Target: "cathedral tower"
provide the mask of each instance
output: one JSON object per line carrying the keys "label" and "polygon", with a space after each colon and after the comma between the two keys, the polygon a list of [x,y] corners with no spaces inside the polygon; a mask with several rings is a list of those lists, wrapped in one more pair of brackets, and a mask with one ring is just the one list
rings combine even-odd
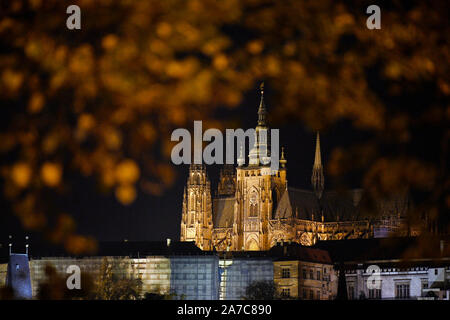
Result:
{"label": "cathedral tower", "polygon": [[180,241],[194,241],[198,247],[204,250],[212,250],[212,231],[213,227],[212,218],[212,207],[210,182],[207,176],[205,165],[190,164],[189,175],[183,197],[183,202],[182,217],[180,237]]}
{"label": "cathedral tower", "polygon": [[[266,109],[264,101],[264,87],[262,83],[261,88],[261,99],[258,111],[258,118],[255,143],[250,150],[248,165],[246,165],[241,153],[238,163],[236,178],[236,199],[235,204],[232,242],[233,250],[269,250],[271,241],[268,228],[269,220],[273,218],[274,213],[276,209],[276,205],[287,187],[286,176],[286,162],[283,155],[281,162],[280,169],[275,172],[271,172],[270,163],[260,161],[260,151],[265,148],[268,152],[263,156],[270,157],[269,149],[270,151],[269,129],[267,125],[266,114]],[[267,139],[260,141],[258,132],[261,130],[267,130]]]}

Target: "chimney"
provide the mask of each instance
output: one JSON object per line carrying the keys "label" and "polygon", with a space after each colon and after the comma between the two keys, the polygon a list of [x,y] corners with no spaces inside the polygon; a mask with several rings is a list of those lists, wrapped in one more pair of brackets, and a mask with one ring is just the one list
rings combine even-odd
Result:
{"label": "chimney", "polygon": [[167,247],[170,247],[171,241],[170,237],[169,239],[168,237],[166,241],[167,241]]}

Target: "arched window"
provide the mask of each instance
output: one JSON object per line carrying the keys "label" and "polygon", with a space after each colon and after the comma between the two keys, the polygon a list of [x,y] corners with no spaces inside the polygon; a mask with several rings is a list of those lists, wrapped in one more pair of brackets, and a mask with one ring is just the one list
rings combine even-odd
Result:
{"label": "arched window", "polygon": [[190,198],[190,208],[188,209],[193,210],[195,209],[195,198],[194,193],[191,193]]}
{"label": "arched window", "polygon": [[254,189],[253,189],[250,194],[249,201],[249,216],[252,217],[257,217],[258,215],[258,203],[259,199],[258,192]]}
{"label": "arched window", "polygon": [[249,216],[252,217],[257,217],[258,215],[258,204],[254,203],[256,204],[250,204],[250,209]]}
{"label": "arched window", "polygon": [[272,219],[275,219],[277,207],[278,207],[278,193],[276,189],[272,189]]}

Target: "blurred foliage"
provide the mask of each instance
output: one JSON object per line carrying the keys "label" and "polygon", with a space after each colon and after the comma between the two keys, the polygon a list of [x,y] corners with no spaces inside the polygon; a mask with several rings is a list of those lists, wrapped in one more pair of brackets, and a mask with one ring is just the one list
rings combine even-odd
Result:
{"label": "blurred foliage", "polygon": [[58,273],[54,266],[48,263],[45,267],[45,280],[39,283],[37,291],[37,299],[42,300],[68,300],[75,299],[77,300],[90,298],[95,285],[93,277],[88,273],[82,272],[80,277],[81,281],[81,289],[69,290],[67,286],[67,275]]}
{"label": "blurred foliage", "polygon": [[[394,1],[382,5],[382,30],[367,30],[365,12],[369,2],[360,1],[178,0],[159,1],[103,0],[62,1],[58,0],[11,0],[0,3],[0,100],[3,112],[0,135],[1,174],[4,193],[25,226],[31,229],[51,229],[68,248],[93,248],[92,240],[73,236],[74,230],[66,215],[53,226],[48,219],[49,210],[47,199],[67,191],[67,175],[72,171],[96,177],[103,190],[113,190],[118,200],[125,205],[135,201],[138,186],[148,193],[159,194],[174,181],[174,172],[169,163],[171,147],[170,134],[174,128],[190,126],[195,119],[204,119],[204,126],[221,128],[222,124],[211,116],[218,107],[234,108],[239,105],[245,92],[255,88],[260,79],[265,79],[274,93],[275,109],[270,112],[275,124],[286,120],[299,121],[312,130],[325,130],[343,119],[369,136],[364,144],[334,150],[327,173],[339,177],[352,170],[363,169],[366,173],[362,186],[376,197],[405,192],[413,194],[419,212],[428,211],[431,219],[445,231],[450,205],[448,166],[448,151],[450,108],[449,51],[449,10],[447,1]],[[71,4],[79,4],[82,14],[82,30],[66,29],[66,7]]]}
{"label": "blurred foliage", "polygon": [[[49,264],[45,266],[45,280],[39,283],[37,299],[42,300],[58,300],[81,299],[87,299],[91,300],[95,299],[104,300],[135,300],[140,298],[140,294],[142,283],[140,279],[136,278],[132,266],[123,259],[112,259],[104,258],[98,272],[92,273],[82,272],[80,277],[81,281],[81,289],[68,290],[66,282],[67,280],[67,274],[59,274],[53,266]],[[9,298],[5,293],[5,299]]]}

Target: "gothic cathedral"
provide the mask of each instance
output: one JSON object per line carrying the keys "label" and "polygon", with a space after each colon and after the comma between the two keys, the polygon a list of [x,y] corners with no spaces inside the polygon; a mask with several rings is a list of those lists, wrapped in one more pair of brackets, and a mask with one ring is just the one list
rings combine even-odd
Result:
{"label": "gothic cathedral", "polygon": [[[390,232],[401,229],[408,205],[408,197],[399,197],[380,202],[378,206],[380,219],[375,220],[360,209],[360,202],[363,192],[360,188],[341,193],[325,191],[323,168],[321,160],[320,137],[317,132],[315,154],[311,177],[312,191],[288,187],[287,176],[287,162],[283,150],[279,159],[279,169],[275,172],[270,172],[270,167],[259,162],[259,153],[262,147],[269,149],[270,141],[256,140],[248,155],[248,164],[242,152],[237,160],[239,166],[224,165],[220,173],[220,179],[215,197],[211,197],[211,185],[204,165],[191,165],[183,197],[180,241],[194,241],[201,250],[231,250],[235,251],[258,250],[267,250],[281,241],[296,242],[306,245],[312,245],[318,240],[333,240],[385,236]],[[261,85],[261,94],[256,131],[269,130],[266,118],[267,113],[264,98],[264,89]]]}

